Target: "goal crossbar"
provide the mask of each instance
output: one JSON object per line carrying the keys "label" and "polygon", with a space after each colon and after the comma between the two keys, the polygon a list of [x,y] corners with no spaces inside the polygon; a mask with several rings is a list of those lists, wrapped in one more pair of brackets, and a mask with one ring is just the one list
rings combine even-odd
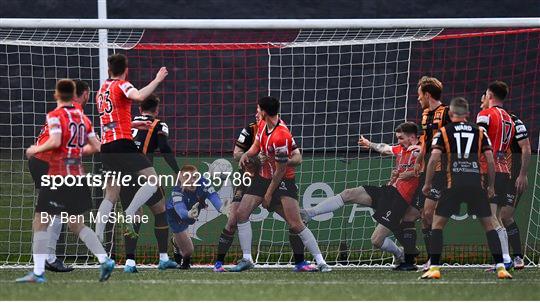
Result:
{"label": "goal crossbar", "polygon": [[0,18],[0,27],[9,28],[78,28],[101,29],[228,29],[324,29],[333,28],[337,29],[350,28],[425,28],[440,27],[463,28],[489,28],[512,27],[540,27],[540,18],[463,18],[417,19],[105,19],[56,19],[34,18]]}

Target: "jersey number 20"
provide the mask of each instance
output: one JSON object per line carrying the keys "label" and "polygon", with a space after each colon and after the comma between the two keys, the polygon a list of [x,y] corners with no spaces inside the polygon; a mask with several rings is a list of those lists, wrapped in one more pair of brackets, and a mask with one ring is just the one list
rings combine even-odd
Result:
{"label": "jersey number 20", "polygon": [[83,124],[77,124],[72,122],[69,126],[70,132],[70,138],[68,142],[68,147],[73,148],[82,148],[86,143],[86,126]]}

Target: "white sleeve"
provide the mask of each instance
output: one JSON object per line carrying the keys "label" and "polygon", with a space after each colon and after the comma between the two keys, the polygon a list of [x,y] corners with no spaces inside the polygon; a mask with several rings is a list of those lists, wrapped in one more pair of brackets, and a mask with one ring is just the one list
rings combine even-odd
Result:
{"label": "white sleeve", "polygon": [[47,122],[49,129],[49,133],[51,134],[60,133],[61,135],[62,131],[60,120],[58,117],[47,115]]}
{"label": "white sleeve", "polygon": [[128,91],[134,87],[131,83],[126,81],[126,82],[123,83],[119,85],[120,88],[126,97],[128,97]]}
{"label": "white sleeve", "polygon": [[480,113],[477,117],[476,124],[480,124],[482,123],[488,125],[489,125],[489,120],[490,120],[488,115],[480,115]]}

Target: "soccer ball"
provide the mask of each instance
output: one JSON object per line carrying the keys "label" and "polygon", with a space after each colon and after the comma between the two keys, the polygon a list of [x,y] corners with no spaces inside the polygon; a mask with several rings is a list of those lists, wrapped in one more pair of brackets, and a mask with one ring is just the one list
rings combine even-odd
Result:
{"label": "soccer ball", "polygon": [[213,176],[217,176],[223,180],[225,180],[233,171],[233,167],[229,160],[223,159],[218,159],[214,161],[210,164],[208,165],[209,167],[208,172],[210,173],[210,177],[213,178],[215,177]]}

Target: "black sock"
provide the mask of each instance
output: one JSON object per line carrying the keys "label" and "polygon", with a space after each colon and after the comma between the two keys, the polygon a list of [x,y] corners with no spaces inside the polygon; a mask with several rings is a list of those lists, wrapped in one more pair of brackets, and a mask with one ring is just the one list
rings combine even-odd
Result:
{"label": "black sock", "polygon": [[[132,238],[128,236],[124,236],[125,245],[126,259],[130,259],[135,260],[135,254],[137,243],[137,238]],[[137,234],[138,234],[141,226],[141,222],[138,222],[134,224],[134,229]]]}
{"label": "black sock", "polygon": [[401,234],[396,236],[396,237],[403,247],[405,255],[405,263],[410,264],[415,264],[415,258],[418,254],[418,251],[416,247],[416,231],[414,222],[402,222],[400,225],[401,231],[400,229]]}
{"label": "black sock", "polygon": [[217,261],[223,263],[226,255],[233,241],[234,233],[235,232],[231,233],[225,229],[224,228],[220,236],[218,244],[218,248]]}
{"label": "black sock", "polygon": [[508,237],[508,241],[512,249],[514,257],[518,257],[523,258],[521,242],[519,229],[516,223],[514,221],[513,223],[507,226],[505,226]]}
{"label": "black sock", "polygon": [[184,267],[187,267],[191,265],[191,257],[189,256],[185,257],[183,257],[182,260],[182,265],[180,266]]}
{"label": "black sock", "polygon": [[443,246],[443,233],[442,229],[433,229],[432,231],[431,229],[430,244],[430,249],[431,253],[430,254],[431,264],[434,265],[440,265],[441,260],[440,262]]}
{"label": "black sock", "polygon": [[299,235],[294,233],[290,230],[289,231],[289,239],[291,247],[293,252],[294,260],[295,264],[297,264],[301,263],[305,261],[304,252],[304,244],[301,239]]}
{"label": "black sock", "polygon": [[157,214],[155,215],[154,220],[155,220],[154,225],[154,231],[158,246],[158,252],[161,253],[167,253],[168,247],[168,239],[169,229],[166,218],[166,214],[164,211],[163,213]]}
{"label": "black sock", "polygon": [[496,264],[501,263],[503,263],[502,250],[500,239],[496,230],[491,230],[487,232],[486,233],[486,234],[488,245],[493,256],[494,261]]}
{"label": "black sock", "polygon": [[424,241],[427,255],[430,256],[431,252],[431,241],[430,239],[432,235],[432,231],[431,228],[424,228],[422,229],[423,237]]}

